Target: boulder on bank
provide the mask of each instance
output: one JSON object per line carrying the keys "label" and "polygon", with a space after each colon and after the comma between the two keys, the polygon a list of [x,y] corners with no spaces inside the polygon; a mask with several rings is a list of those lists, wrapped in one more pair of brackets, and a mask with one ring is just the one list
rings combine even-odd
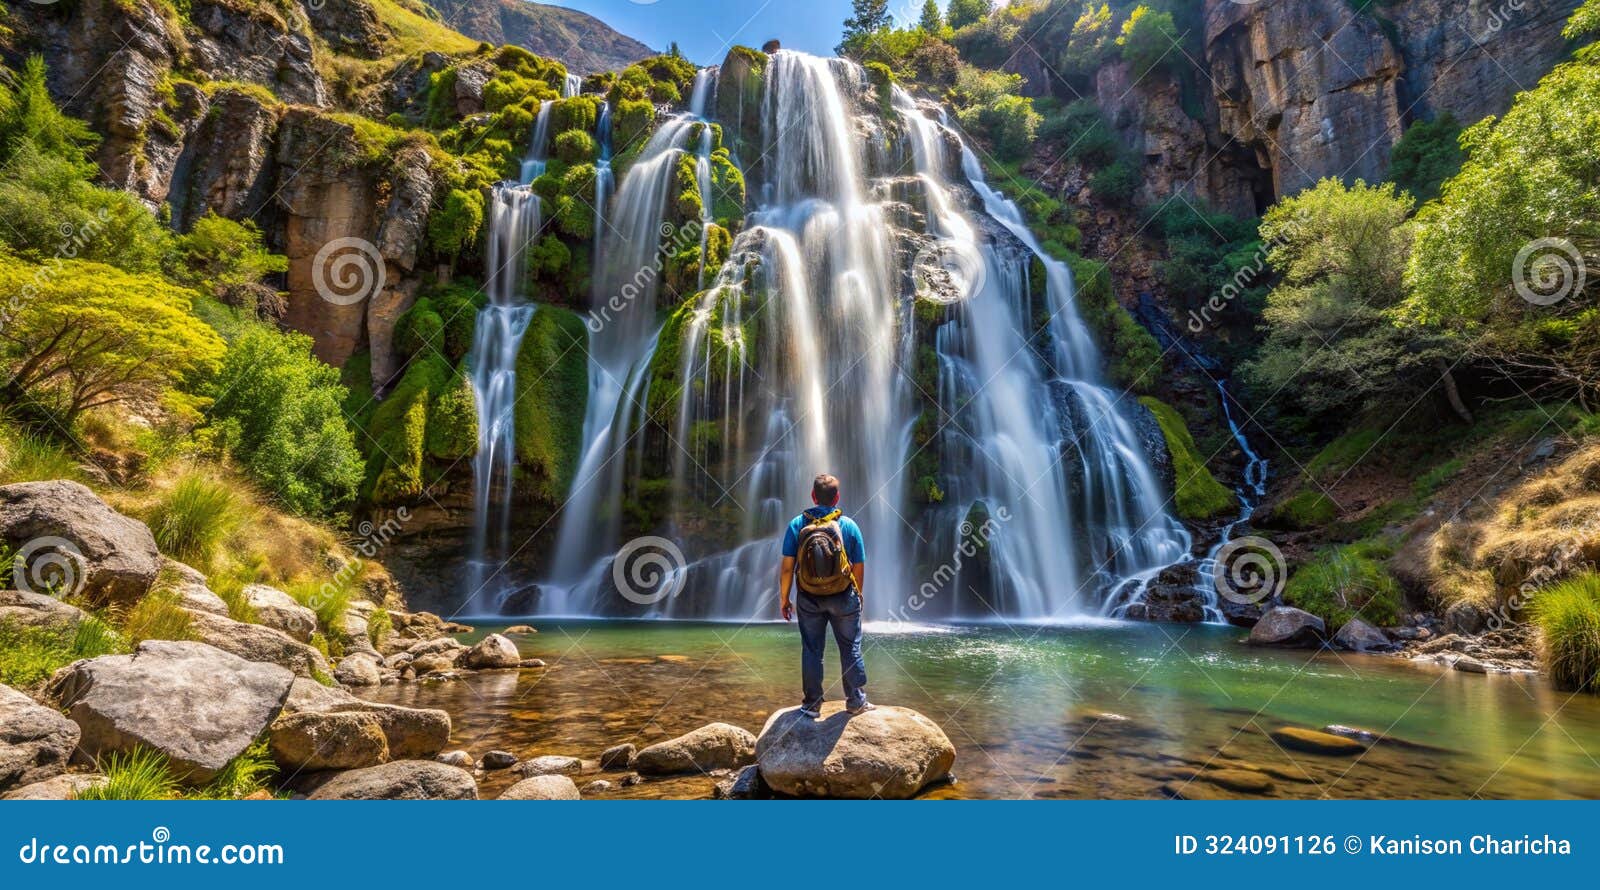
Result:
{"label": "boulder on bank", "polygon": [[602,770],[624,770],[628,769],[636,752],[636,747],[631,743],[623,743],[606,749],[600,756],[599,765]]}
{"label": "boulder on bank", "polygon": [[371,713],[357,712],[315,713],[306,712],[279,716],[270,727],[269,750],[279,766],[290,771],[345,770],[375,766],[387,762],[390,758],[387,740],[378,718]]}
{"label": "boulder on bank", "polygon": [[469,649],[459,661],[462,666],[471,669],[501,669],[518,667],[521,657],[514,643],[501,634],[490,634]]}
{"label": "boulder on bank", "polygon": [[1350,651],[1360,652],[1387,651],[1395,648],[1394,644],[1381,630],[1358,618],[1348,620],[1335,634],[1331,642],[1338,648]]}
{"label": "boulder on bank", "polygon": [[515,765],[515,771],[527,777],[550,775],[567,775],[579,773],[584,768],[580,758],[557,755],[542,755],[525,760]]}
{"label": "boulder on bank", "polygon": [[581,800],[580,792],[574,782],[567,775],[538,775],[520,781],[502,793],[498,799],[503,800]]}
{"label": "boulder on bank", "polygon": [[[49,595],[22,591],[0,590],[0,623],[18,627],[39,628],[70,628],[87,615],[82,610]],[[0,584],[11,583],[10,577],[0,577]]]}
{"label": "boulder on bank", "polygon": [[79,748],[85,757],[95,758],[144,746],[166,754],[177,778],[194,783],[207,782],[254,742],[281,712],[294,679],[292,672],[273,664],[250,661],[200,642],[145,641],[130,655],[115,655],[80,661],[59,670],[48,690],[82,732]]}
{"label": "boulder on bank", "polygon": [[74,588],[73,592],[92,603],[131,606],[147,594],[160,571],[162,559],[150,530],[142,523],[115,511],[88,488],[75,482],[59,480],[0,485],[0,543],[18,552],[24,563],[17,568],[36,592],[42,592],[48,584],[57,583]]}
{"label": "boulder on bank", "polygon": [[472,800],[478,797],[476,784],[470,774],[461,769],[432,761],[402,760],[381,765],[312,777],[299,785],[311,800]]}
{"label": "boulder on bank", "polygon": [[280,631],[299,642],[308,643],[317,628],[317,616],[313,610],[302,605],[287,593],[269,586],[258,584],[244,586],[243,595],[255,615],[255,623]]}
{"label": "boulder on bank", "polygon": [[814,720],[801,713],[798,707],[775,712],[768,720],[755,746],[762,780],[774,790],[792,796],[814,797],[902,799],[911,797],[931,783],[947,778],[956,756],[955,748],[943,731],[930,719],[911,709],[883,706],[859,715],[849,715],[839,701],[824,704],[822,719]]}
{"label": "boulder on bank", "polygon": [[448,744],[452,727],[449,714],[443,710],[414,708],[366,701],[339,689],[327,687],[304,678],[295,680],[285,706],[285,713],[368,713],[375,717],[387,743],[390,758],[398,760],[434,758]]}
{"label": "boulder on bank", "polygon": [[631,768],[644,775],[664,775],[737,768],[754,762],[756,754],[756,737],[744,729],[724,723],[712,723],[670,740],[651,745],[637,752],[630,762]]}
{"label": "boulder on bank", "polygon": [[1251,631],[1247,642],[1252,645],[1315,648],[1320,647],[1326,635],[1326,626],[1322,619],[1301,609],[1285,606],[1278,606],[1266,611]]}
{"label": "boulder on bank", "polygon": [[80,731],[77,725],[56,711],[40,705],[27,695],[0,684],[0,790],[44,781],[64,772],[79,742]]}
{"label": "boulder on bank", "polygon": [[171,589],[178,597],[178,604],[187,610],[204,612],[225,617],[229,616],[228,605],[209,587],[206,577],[197,570],[185,564],[166,558],[163,563],[162,576],[158,582]]}
{"label": "boulder on bank", "polygon": [[281,631],[261,625],[236,621],[225,616],[189,609],[191,631],[200,641],[249,661],[270,663],[286,668],[298,676],[309,678],[328,674],[329,668],[326,660],[318,650],[294,639]]}
{"label": "boulder on bank", "polygon": [[62,774],[46,780],[19,787],[3,795],[0,800],[10,801],[29,800],[70,800],[85,791],[105,784],[109,781],[106,776],[97,774]]}
{"label": "boulder on bank", "polygon": [[382,680],[381,671],[376,660],[367,654],[358,653],[348,656],[339,662],[334,671],[333,676],[341,685],[351,687],[364,687],[380,685]]}

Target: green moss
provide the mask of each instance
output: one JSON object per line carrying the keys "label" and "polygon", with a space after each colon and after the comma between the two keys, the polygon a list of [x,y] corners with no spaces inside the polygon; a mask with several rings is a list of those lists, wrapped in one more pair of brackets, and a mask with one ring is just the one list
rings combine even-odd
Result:
{"label": "green moss", "polygon": [[423,297],[397,320],[394,331],[395,348],[400,356],[407,359],[424,352],[443,352],[444,322],[430,299]]}
{"label": "green moss", "polygon": [[457,374],[455,386],[445,390],[432,400],[428,413],[425,438],[425,451],[428,458],[451,462],[469,458],[476,452],[478,433],[475,399],[470,382],[464,374]]}
{"label": "green moss", "polygon": [[1306,464],[1306,472],[1314,478],[1325,479],[1336,477],[1355,465],[1371,451],[1383,434],[1379,429],[1358,429],[1347,433],[1332,441]]}
{"label": "green moss", "polygon": [[1329,497],[1316,488],[1306,488],[1273,506],[1258,522],[1264,527],[1292,530],[1309,530],[1319,528],[1332,522],[1337,514],[1337,507]]}
{"label": "green moss", "polygon": [[1286,603],[1323,618],[1331,632],[1356,617],[1376,626],[1391,626],[1400,620],[1403,600],[1398,582],[1390,575],[1384,563],[1392,554],[1392,548],[1385,542],[1369,540],[1324,551],[1295,571],[1285,586],[1283,596]]}
{"label": "green moss", "polygon": [[733,163],[727,148],[718,148],[711,154],[711,163],[713,206],[712,215],[720,224],[731,229],[742,225],[747,194],[745,179],[738,166]]}
{"label": "green moss", "polygon": [[1224,514],[1237,508],[1237,500],[1233,493],[1215,479],[1198,454],[1194,441],[1182,417],[1175,409],[1155,398],[1146,396],[1139,400],[1155,417],[1163,433],[1173,464],[1175,484],[1175,502],[1180,517],[1192,520],[1204,520]]}
{"label": "green moss", "polygon": [[517,361],[518,396],[515,408],[516,452],[520,473],[531,495],[549,504],[559,503],[569,489],[581,455],[583,422],[588,386],[587,346],[588,333],[582,318],[571,312],[548,305],[539,307],[531,318]]}
{"label": "green moss", "polygon": [[597,97],[584,95],[558,101],[552,106],[550,123],[553,132],[559,135],[569,131],[580,131],[586,134],[593,132],[597,126],[600,101]]}
{"label": "green moss", "polygon": [[761,106],[764,93],[765,74],[769,58],[765,53],[744,46],[734,46],[728,53],[721,68],[715,104],[715,117],[732,131],[724,136],[732,152],[742,157],[752,158],[760,151]]}
{"label": "green moss", "polygon": [[1600,575],[1587,573],[1535,593],[1532,610],[1541,632],[1540,650],[1542,663],[1553,684],[1563,690],[1600,692]]}
{"label": "green moss", "polygon": [[429,412],[433,399],[455,385],[456,375],[449,362],[437,354],[430,352],[414,356],[400,380],[386,398],[373,410],[367,426],[372,445],[368,461],[368,490],[373,503],[393,503],[420,496],[426,484],[424,470]]}
{"label": "green moss", "polygon": [[579,130],[570,130],[555,137],[553,151],[555,157],[569,164],[584,164],[594,161],[598,156],[598,144],[590,133]]}
{"label": "green moss", "polygon": [[1162,353],[1153,336],[1116,301],[1111,286],[1109,272],[1105,264],[1073,255],[1068,261],[1077,287],[1076,302],[1081,317],[1096,336],[1107,359],[1107,376],[1114,383],[1136,393],[1147,393],[1152,390],[1162,371]]}
{"label": "green moss", "polygon": [[620,147],[625,147],[644,142],[643,138],[653,124],[655,115],[655,105],[647,99],[623,99],[614,106],[615,110],[613,121],[614,144]]}

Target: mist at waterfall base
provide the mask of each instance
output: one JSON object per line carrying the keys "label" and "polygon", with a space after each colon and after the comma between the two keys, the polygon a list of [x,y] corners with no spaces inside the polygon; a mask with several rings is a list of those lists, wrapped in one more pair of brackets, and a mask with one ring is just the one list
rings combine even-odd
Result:
{"label": "mist at waterfall base", "polygon": [[[666,222],[681,159],[693,156],[702,199],[701,246],[712,207],[708,110],[720,85],[712,68],[697,75],[688,110],[661,121],[610,195],[609,108],[601,111],[604,179],[598,204],[583,448],[544,579],[513,578],[496,556],[508,553],[512,429],[503,393],[514,390],[514,358],[532,307],[517,299],[519,238],[538,229],[539,200],[515,183],[497,188],[490,222],[491,302],[481,315],[472,364],[481,422],[467,615],[496,615],[511,593],[528,616],[672,618],[739,621],[774,618],[780,533],[809,500],[814,474],[831,471],[843,481],[843,507],[862,525],[868,546],[867,617],[922,621],[1064,622],[1118,616],[1163,568],[1191,559],[1192,537],[1172,515],[1135,426],[1136,403],[1101,380],[1102,359],[1075,306],[1071,271],[1043,251],[1015,205],[987,183],[975,152],[934,109],[894,86],[891,105],[905,132],[889,134],[864,70],[851,62],[780,50],[770,57],[761,98],[760,145],[743,147],[751,209],[721,270],[701,272],[700,289],[680,319],[675,393],[672,417],[648,416],[656,354],[677,299],[659,299],[662,258],[686,234]],[[670,507],[643,547],[623,534],[624,500],[640,481],[650,436],[667,439]],[[938,316],[930,334],[918,335],[915,302],[926,301]],[[926,454],[938,458],[936,478],[912,478],[911,463]],[[543,112],[528,162],[542,164]],[[1220,619],[1206,578],[1207,616]]]}

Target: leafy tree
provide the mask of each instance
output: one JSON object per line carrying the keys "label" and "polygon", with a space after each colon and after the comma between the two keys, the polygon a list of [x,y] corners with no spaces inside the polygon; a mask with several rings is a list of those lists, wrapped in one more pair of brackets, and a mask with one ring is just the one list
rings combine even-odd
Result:
{"label": "leafy tree", "polygon": [[839,52],[843,53],[843,47],[851,43],[853,38],[859,38],[889,27],[891,23],[891,16],[888,9],[888,0],[853,0],[853,15],[844,22],[844,33]]}
{"label": "leafy tree", "polygon": [[1113,25],[1114,16],[1109,4],[1101,3],[1098,7],[1091,3],[1086,5],[1074,23],[1067,41],[1061,52],[1059,64],[1063,77],[1087,78],[1110,57],[1117,43],[1116,30]]}
{"label": "leafy tree", "polygon": [[259,483],[275,494],[287,508],[302,514],[327,516],[350,506],[364,475],[363,461],[341,407],[348,391],[339,381],[339,373],[311,355],[312,339],[299,333],[284,334],[264,325],[250,325],[229,347],[208,393],[214,398],[211,416],[224,445]]}
{"label": "leafy tree", "polygon": [[1034,109],[1031,100],[1016,94],[1023,82],[1019,75],[984,70],[968,65],[961,65],[953,93],[959,122],[970,132],[984,134],[1004,158],[1019,159],[1032,145],[1042,118]]}
{"label": "leafy tree", "polygon": [[1392,313],[1403,297],[1403,277],[1412,236],[1406,221],[1414,202],[1389,184],[1371,186],[1358,182],[1351,187],[1327,178],[1313,188],[1278,203],[1264,217],[1259,234],[1270,247],[1267,258],[1282,280],[1268,295],[1264,318],[1268,332],[1257,358],[1242,367],[1247,383],[1267,393],[1280,393],[1314,417],[1363,409],[1442,379],[1454,409],[1468,416],[1445,369],[1445,360],[1456,352],[1447,337],[1421,336],[1399,328]]}
{"label": "leafy tree", "polygon": [[1465,157],[1459,145],[1461,126],[1448,112],[1434,120],[1418,122],[1409,127],[1392,149],[1389,180],[1416,198],[1418,205],[1437,198],[1441,184],[1459,171]]}
{"label": "leafy tree", "polygon": [[936,0],[925,0],[921,14],[919,25],[923,30],[932,35],[939,35],[944,27],[944,20],[939,6]]}
{"label": "leafy tree", "polygon": [[154,397],[169,387],[198,382],[214,370],[224,350],[220,337],[190,314],[192,292],[153,275],[131,274],[103,264],[69,259],[40,266],[0,255],[0,358],[5,370],[0,395],[8,402],[51,414],[68,429],[84,411],[141,396]]}
{"label": "leafy tree", "polygon": [[1135,8],[1123,25],[1116,44],[1121,48],[1122,58],[1131,65],[1135,77],[1143,77],[1159,66],[1170,65],[1170,56],[1178,50],[1179,34],[1171,12],[1159,12],[1142,5]]}
{"label": "leafy tree", "polygon": [[950,0],[946,16],[949,26],[953,29],[959,29],[979,22],[986,19],[994,10],[993,0]]}
{"label": "leafy tree", "polygon": [[263,247],[261,232],[252,221],[237,222],[209,212],[197,221],[189,233],[177,237],[167,264],[168,275],[175,280],[220,298],[260,282],[266,275],[285,272],[288,266],[286,257],[272,253]]}
{"label": "leafy tree", "polygon": [[171,233],[129,192],[96,186],[85,179],[83,167],[73,160],[49,154],[30,143],[22,143],[0,174],[0,215],[8,224],[0,227],[0,241],[18,256],[36,262],[73,258],[102,262],[130,272],[157,272],[171,247]]}
{"label": "leafy tree", "polygon": [[46,83],[46,69],[42,56],[34,55],[26,60],[13,89],[0,82],[0,165],[9,164],[24,146],[31,146],[43,155],[61,159],[75,167],[81,178],[87,178],[96,172],[90,154],[99,139],[84,122],[63,114],[50,98]]}
{"label": "leafy tree", "polygon": [[[1407,273],[1410,295],[1405,308],[1408,320],[1461,334],[1475,355],[1538,386],[1554,382],[1570,387],[1590,406],[1600,378],[1600,221],[1600,144],[1593,136],[1600,128],[1600,56],[1591,45],[1579,50],[1576,61],[1557,67],[1534,88],[1520,94],[1502,120],[1488,119],[1466,130],[1460,141],[1468,156],[1459,174],[1443,184],[1440,198],[1422,208],[1416,219],[1417,242]],[[1581,37],[1585,20],[1600,24],[1597,0],[1589,0],[1568,26],[1569,36]]]}

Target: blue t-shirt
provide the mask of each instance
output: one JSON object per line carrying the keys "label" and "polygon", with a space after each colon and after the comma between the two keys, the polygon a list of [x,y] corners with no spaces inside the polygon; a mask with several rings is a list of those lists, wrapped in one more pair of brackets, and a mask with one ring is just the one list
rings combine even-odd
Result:
{"label": "blue t-shirt", "polygon": [[[801,530],[814,520],[823,517],[838,507],[813,506],[791,521],[785,534],[782,547],[782,556],[792,558],[797,555],[798,539]],[[840,516],[838,523],[846,555],[852,565],[865,563],[866,559],[864,543],[860,529],[853,520],[845,516]]]}

